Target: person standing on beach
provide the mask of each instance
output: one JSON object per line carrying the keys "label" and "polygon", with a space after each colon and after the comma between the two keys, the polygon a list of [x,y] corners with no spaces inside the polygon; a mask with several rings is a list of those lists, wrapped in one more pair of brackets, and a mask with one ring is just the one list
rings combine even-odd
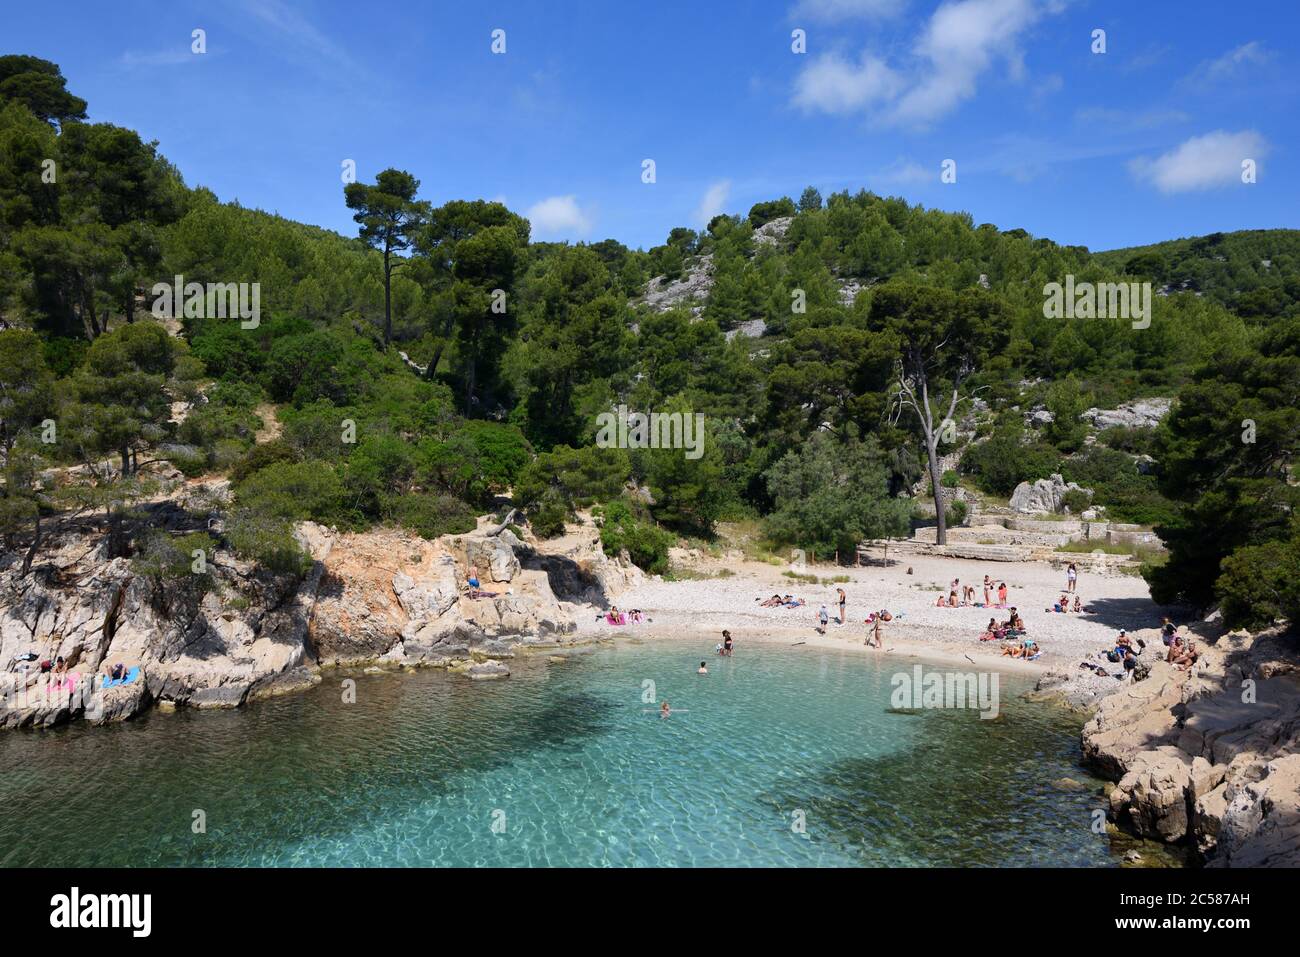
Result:
{"label": "person standing on beach", "polygon": [[846,623],[846,591],[841,587],[837,588],[839,609],[838,624],[843,625]]}
{"label": "person standing on beach", "polygon": [[724,639],[722,655],[731,656],[733,653],[733,640],[729,630],[724,630],[722,633]]}
{"label": "person standing on beach", "polygon": [[1005,607],[1007,603],[1008,590],[1005,581],[999,583],[998,590],[998,603],[999,607]]}
{"label": "person standing on beach", "polygon": [[1068,564],[1067,573],[1067,593],[1074,593],[1076,588],[1077,576],[1077,568],[1074,562]]}
{"label": "person standing on beach", "polygon": [[874,636],[874,645],[879,651],[883,646],[883,641],[881,625],[882,618],[881,614],[874,613],[865,621],[869,626],[868,637],[864,640],[864,644],[871,646],[873,643],[872,639]]}
{"label": "person standing on beach", "polygon": [[992,604],[991,597],[992,582],[989,576],[984,575],[983,590],[984,606],[987,608]]}
{"label": "person standing on beach", "polygon": [[819,627],[816,630],[823,635],[827,629],[829,618],[828,610],[825,604],[822,604],[818,614]]}

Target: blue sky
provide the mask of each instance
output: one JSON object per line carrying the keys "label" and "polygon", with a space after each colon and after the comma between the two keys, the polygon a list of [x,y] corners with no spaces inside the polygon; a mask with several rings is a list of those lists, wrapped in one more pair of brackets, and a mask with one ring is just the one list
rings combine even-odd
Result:
{"label": "blue sky", "polygon": [[[852,0],[454,3],[257,0],[66,2],[57,7],[6,0],[0,52],[31,53],[60,63],[74,92],[90,101],[90,119],[125,125],[156,141],[192,185],[206,185],[223,198],[351,234],[355,229],[342,198],[341,163],[352,158],[363,181],[389,165],[415,173],[425,199],[496,198],[531,217],[536,239],[616,240],[649,248],[676,225],[700,226],[717,211],[744,213],[754,202],[816,186],[823,191],[864,188],[1099,250],[1218,230],[1299,226],[1296,175],[1300,81],[1300,5],[1288,0],[1249,3],[1052,0]],[[1257,161],[1257,183],[1241,184],[1241,160]],[[191,53],[192,30],[206,30],[206,54]],[[956,161],[956,183],[940,182],[941,163]],[[642,183],[642,160],[656,161],[656,183]],[[494,29],[505,30],[505,54],[491,52]],[[795,29],[806,31],[806,53],[793,52]],[[1092,52],[1096,29],[1105,30],[1105,53]]]}

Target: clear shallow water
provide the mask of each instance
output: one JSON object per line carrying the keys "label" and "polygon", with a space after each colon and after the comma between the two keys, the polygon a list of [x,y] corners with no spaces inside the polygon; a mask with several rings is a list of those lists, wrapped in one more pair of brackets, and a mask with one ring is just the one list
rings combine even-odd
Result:
{"label": "clear shallow water", "polygon": [[[693,673],[711,644],[650,642],[578,653],[564,665],[516,658],[510,679],[477,683],[431,670],[413,674],[355,675],[357,702],[343,704],[338,672],[310,692],[261,702],[241,711],[156,713],[122,726],[0,734],[0,866],[334,865],[696,865],[1116,865],[1109,841],[1089,829],[1098,783],[1077,767],[1079,723],[1053,708],[1018,701],[1028,682],[1001,675],[1001,718],[983,722],[974,711],[890,712],[891,674],[903,665],[847,652],[749,646],[727,661],[709,655],[710,677]],[[680,712],[664,720],[641,697],[645,679]],[[193,809],[206,811],[207,834],[191,833]],[[1088,786],[1075,790],[1052,786],[1065,776]],[[806,834],[791,829],[794,811],[804,812]]]}

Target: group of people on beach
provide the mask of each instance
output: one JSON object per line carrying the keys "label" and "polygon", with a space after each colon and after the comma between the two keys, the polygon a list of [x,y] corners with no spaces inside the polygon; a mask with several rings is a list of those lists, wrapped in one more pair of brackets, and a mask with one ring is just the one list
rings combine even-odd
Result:
{"label": "group of people on beach", "polygon": [[[1151,669],[1139,659],[1147,647],[1143,639],[1132,639],[1122,628],[1110,646],[1096,656],[1112,663],[1122,665],[1123,670],[1113,675],[1121,679],[1130,675],[1135,680],[1143,680]],[[1162,642],[1165,647],[1164,660],[1181,670],[1189,670],[1199,659],[1200,653],[1194,641],[1189,637],[1183,637],[1167,616],[1162,618],[1160,630]],[[1079,665],[1102,676],[1113,676],[1102,664],[1086,660]]]}
{"label": "group of people on beach", "polygon": [[[985,574],[983,582],[983,602],[976,601],[976,588],[972,585],[963,585],[958,577],[952,580],[946,600],[940,593],[935,603],[935,607],[986,607],[1007,608],[1008,589],[1005,581],[998,581],[995,587],[994,580]],[[995,589],[997,598],[996,604],[992,600]]]}

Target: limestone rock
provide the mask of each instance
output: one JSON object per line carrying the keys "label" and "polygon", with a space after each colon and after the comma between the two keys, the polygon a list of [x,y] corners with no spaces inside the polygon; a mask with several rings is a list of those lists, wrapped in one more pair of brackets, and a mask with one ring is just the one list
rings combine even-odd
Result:
{"label": "limestone rock", "polygon": [[1165,398],[1138,399],[1111,410],[1103,410],[1091,407],[1079,416],[1098,430],[1114,427],[1137,428],[1148,428],[1156,426],[1168,413],[1172,405],[1172,400]]}
{"label": "limestone rock", "polygon": [[492,582],[510,582],[518,575],[521,567],[513,548],[498,535],[488,537],[471,537],[466,541],[467,560],[481,571],[486,570]]}
{"label": "limestone rock", "polygon": [[695,303],[704,304],[714,284],[712,253],[699,257],[691,263],[681,277],[671,281],[662,276],[651,278],[641,301],[655,312],[665,312],[678,306]]}
{"label": "limestone rock", "polygon": [[1069,491],[1082,489],[1074,482],[1066,483],[1060,474],[1053,474],[1048,478],[1038,480],[1032,483],[1022,482],[1015,489],[1010,499],[1010,507],[1015,511],[1022,514],[1052,514],[1061,512],[1064,496]]}
{"label": "limestone rock", "polygon": [[1260,779],[1228,784],[1223,795],[1225,806],[1219,826],[1216,854],[1211,863],[1218,866],[1254,867],[1269,866],[1300,867],[1300,754],[1290,754],[1262,765]]}

